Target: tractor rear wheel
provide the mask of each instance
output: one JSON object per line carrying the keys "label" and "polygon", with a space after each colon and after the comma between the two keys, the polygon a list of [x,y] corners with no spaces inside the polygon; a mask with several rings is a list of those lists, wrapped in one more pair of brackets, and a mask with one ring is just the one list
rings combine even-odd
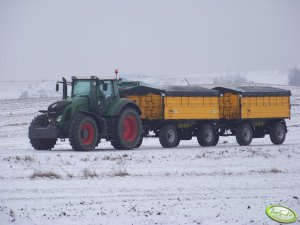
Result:
{"label": "tractor rear wheel", "polygon": [[116,140],[112,141],[111,143],[114,148],[120,150],[127,150],[135,148],[140,140],[141,136],[141,120],[139,114],[134,109],[130,108],[126,108],[126,109],[122,111],[117,123],[116,132]]}
{"label": "tractor rear wheel", "polygon": [[159,135],[159,140],[162,147],[167,148],[172,148],[178,146],[179,142],[178,139],[179,139],[176,127],[173,125],[166,124],[165,126],[164,124],[160,130]]}
{"label": "tractor rear wheel", "polygon": [[[50,150],[55,146],[57,139],[55,138],[30,138],[30,142],[33,148],[37,150]],[[49,124],[49,122],[47,117],[44,113],[43,115],[39,115],[34,118],[31,123],[30,126],[35,127],[47,127]]]}
{"label": "tractor rear wheel", "polygon": [[278,145],[282,144],[285,140],[286,134],[286,129],[283,123],[279,122],[274,122],[276,123],[273,123],[270,129],[270,138],[273,144]]}
{"label": "tractor rear wheel", "polygon": [[242,123],[237,127],[236,134],[236,139],[239,145],[244,146],[246,146],[250,144],[253,138],[253,131],[251,126],[247,123]]}
{"label": "tractor rear wheel", "polygon": [[97,125],[93,118],[90,117],[80,113],[78,113],[74,118],[70,126],[69,133],[69,140],[71,145],[74,150],[79,151],[88,151],[94,149],[98,143],[98,130]]}
{"label": "tractor rear wheel", "polygon": [[199,145],[204,147],[213,146],[216,140],[216,133],[213,126],[210,124],[205,124],[201,126],[198,133],[197,138]]}
{"label": "tractor rear wheel", "polygon": [[111,146],[112,146],[116,149],[121,149],[121,146],[119,145],[118,144],[116,141],[111,141]]}
{"label": "tractor rear wheel", "polygon": [[142,144],[143,140],[143,136],[142,135],[138,142],[136,146],[135,147],[135,148],[139,148]]}

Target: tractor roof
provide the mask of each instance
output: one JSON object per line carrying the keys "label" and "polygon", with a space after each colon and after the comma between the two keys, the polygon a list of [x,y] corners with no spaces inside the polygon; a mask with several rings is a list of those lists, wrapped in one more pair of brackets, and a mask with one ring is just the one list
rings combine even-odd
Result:
{"label": "tractor roof", "polygon": [[72,80],[96,80],[96,79],[101,80],[115,80],[117,79],[113,76],[86,76],[82,75],[84,76],[72,76]]}

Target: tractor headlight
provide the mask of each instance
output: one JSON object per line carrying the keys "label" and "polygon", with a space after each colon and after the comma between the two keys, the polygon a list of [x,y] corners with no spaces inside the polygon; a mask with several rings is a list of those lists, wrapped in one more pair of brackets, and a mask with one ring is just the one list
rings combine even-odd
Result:
{"label": "tractor headlight", "polygon": [[60,122],[62,118],[62,116],[60,116],[55,120],[58,122]]}

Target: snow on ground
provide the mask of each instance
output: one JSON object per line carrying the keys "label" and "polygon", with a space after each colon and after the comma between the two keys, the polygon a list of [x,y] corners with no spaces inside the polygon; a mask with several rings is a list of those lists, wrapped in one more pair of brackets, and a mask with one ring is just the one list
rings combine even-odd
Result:
{"label": "snow on ground", "polygon": [[[254,139],[251,145],[246,147],[239,146],[233,137],[220,138],[220,143],[215,147],[204,148],[199,146],[196,139],[181,142],[178,148],[164,150],[157,139],[146,139],[140,149],[125,151],[116,151],[107,142],[101,143],[96,150],[89,152],[75,152],[71,150],[68,142],[59,141],[53,151],[36,151],[31,148],[27,136],[28,125],[39,109],[43,109],[58,98],[25,98],[7,99],[1,97],[0,124],[0,225],[13,224],[74,224],[209,224],[279,224],[266,217],[265,208],[271,204],[280,204],[290,207],[300,214],[300,138],[300,88],[284,86],[292,91],[292,119],[287,122],[289,131],[285,144],[278,146],[273,145],[268,137],[261,139]],[[2,96],[6,94],[1,91]]]}

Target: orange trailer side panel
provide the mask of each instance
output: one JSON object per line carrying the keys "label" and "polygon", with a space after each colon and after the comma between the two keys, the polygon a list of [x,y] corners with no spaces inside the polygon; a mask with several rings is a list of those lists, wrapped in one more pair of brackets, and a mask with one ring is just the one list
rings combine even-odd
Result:
{"label": "orange trailer side panel", "polygon": [[220,97],[220,117],[226,119],[239,119],[240,117],[240,108],[239,97],[237,94],[229,93],[225,93],[224,95]]}
{"label": "orange trailer side panel", "polygon": [[197,120],[206,119],[220,119],[219,104],[219,97],[215,96],[194,96],[196,97],[188,96],[164,96],[164,103],[165,104],[164,111],[164,119],[193,119]]}
{"label": "orange trailer side panel", "polygon": [[149,93],[151,94],[143,95],[129,95],[126,97],[130,99],[133,101],[138,105],[141,110],[142,113],[141,116],[142,119],[147,119],[151,120],[158,119],[162,119],[163,117],[162,97],[163,96],[153,94]]}
{"label": "orange trailer side panel", "polygon": [[289,96],[268,96],[250,97],[246,97],[246,96],[241,98],[241,118],[245,119],[262,118],[290,118],[290,100]]}

